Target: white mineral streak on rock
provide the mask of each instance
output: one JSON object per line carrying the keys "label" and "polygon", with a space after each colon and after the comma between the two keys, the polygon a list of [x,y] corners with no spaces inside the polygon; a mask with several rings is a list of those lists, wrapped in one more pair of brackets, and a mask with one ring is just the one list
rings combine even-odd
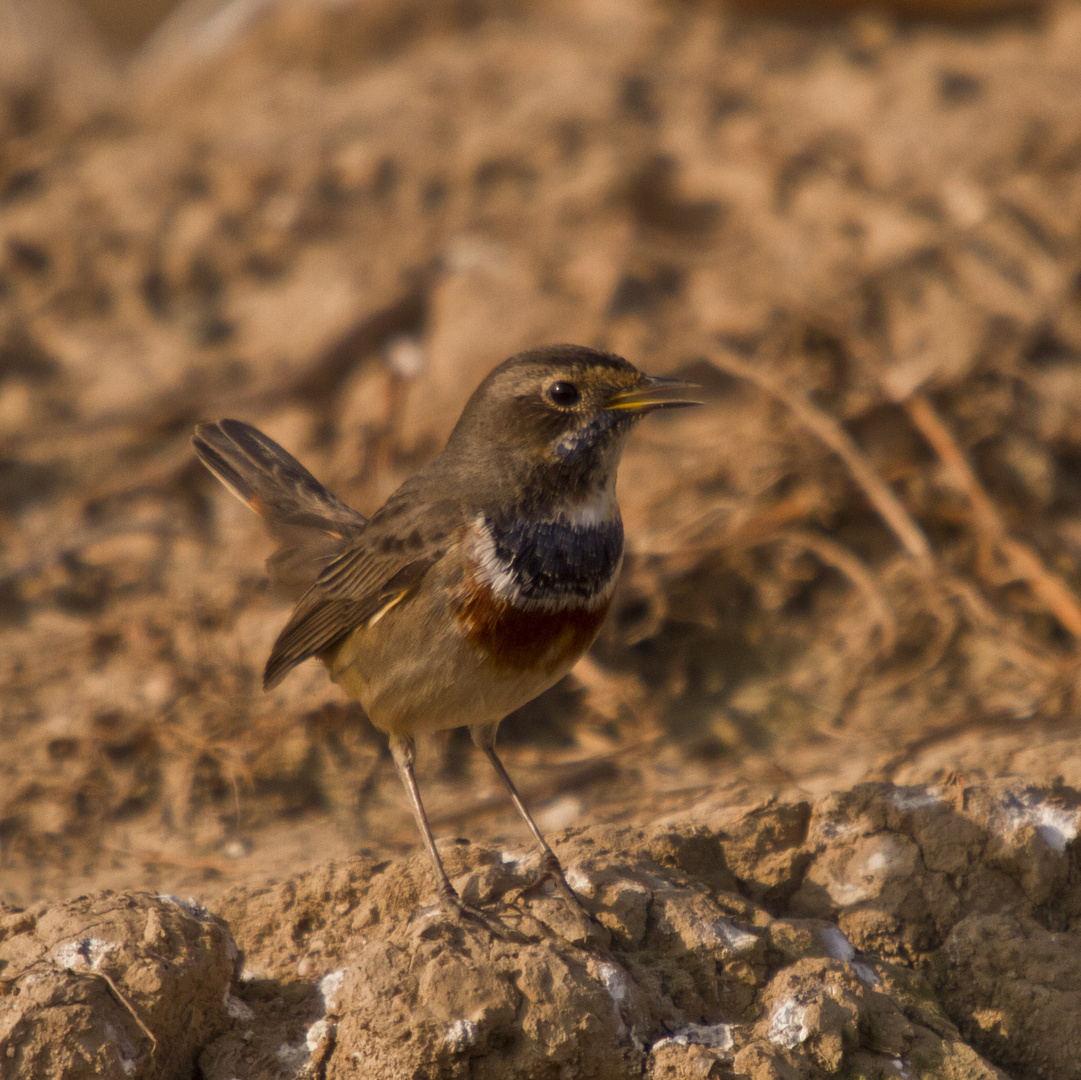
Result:
{"label": "white mineral streak on rock", "polygon": [[882,980],[877,973],[867,964],[860,961],[856,961],[851,964],[851,968],[854,974],[866,985],[877,988],[882,986]]}
{"label": "white mineral streak on rock", "polygon": [[893,808],[903,811],[921,809],[935,805],[943,804],[945,800],[939,789],[927,787],[894,787],[888,792],[887,799]]}
{"label": "white mineral streak on rock", "polygon": [[742,929],[726,919],[722,919],[714,922],[713,927],[721,941],[734,953],[739,953],[750,950],[756,946],[759,940],[758,935],[746,930]]}
{"label": "white mineral streak on rock", "polygon": [[629,989],[625,973],[618,965],[607,961],[601,961],[596,966],[596,976],[605,988],[616,1006],[620,1005],[625,999]]}
{"label": "white mineral streak on rock", "polygon": [[326,974],[319,982],[319,988],[323,999],[325,1012],[337,1012],[340,1003],[339,996],[348,967],[344,967]]}
{"label": "white mineral streak on rock", "polygon": [[414,916],[417,925],[422,926],[445,917],[445,913],[438,903],[419,909]]}
{"label": "white mineral streak on rock", "polygon": [[807,1024],[808,1006],[801,1004],[793,996],[782,1000],[774,1008],[771,1015],[768,1036],[771,1042],[789,1049],[795,1049],[809,1038],[811,1031]]}
{"label": "white mineral streak on rock", "polygon": [[727,919],[711,919],[690,911],[682,912],[677,908],[664,914],[659,922],[663,928],[678,935],[685,947],[689,949],[714,949],[719,946],[729,953],[736,954],[753,949],[759,941],[758,935],[739,927]]}
{"label": "white mineral streak on rock", "polygon": [[170,894],[158,893],[157,899],[177,906],[188,916],[202,922],[208,921],[213,917],[207,908],[194,898],[181,899]]}
{"label": "white mineral streak on rock", "polygon": [[333,1022],[326,1019],[320,1019],[312,1024],[307,1030],[305,1038],[305,1045],[309,1054],[314,1055],[327,1041],[334,1027]]}
{"label": "white mineral streak on rock", "polygon": [[528,864],[530,860],[530,854],[519,851],[500,851],[499,856],[501,864],[513,870],[517,870]]}
{"label": "white mineral streak on rock", "polygon": [[1007,819],[1011,831],[1016,831],[1025,825],[1033,826],[1052,850],[1058,854],[1064,854],[1067,845],[1077,837],[1081,820],[1081,809],[1056,806],[1040,799],[1032,793],[1025,792],[1008,800],[1005,807]]}
{"label": "white mineral streak on rock", "polygon": [[863,838],[855,844],[850,858],[842,873],[830,876],[826,883],[827,891],[835,903],[841,906],[852,905],[878,896],[885,882],[891,878],[904,875],[914,868],[915,845],[903,838],[887,832],[876,836]]}
{"label": "white mineral streak on rock", "polygon": [[478,1042],[479,1032],[478,1026],[474,1021],[467,1019],[458,1019],[449,1025],[443,1037],[444,1044],[454,1053],[462,1053]]}
{"label": "white mineral streak on rock", "polygon": [[841,930],[836,927],[830,927],[820,930],[820,936],[829,955],[834,959],[847,963],[853,960],[856,954],[855,949]]}
{"label": "white mineral streak on rock", "polygon": [[227,1015],[235,1020],[247,1021],[252,1019],[254,1014],[250,1007],[240,999],[234,996],[227,987],[223,996],[223,1002]]}
{"label": "white mineral streak on rock", "polygon": [[308,1064],[311,1056],[311,1052],[306,1043],[297,1044],[283,1043],[277,1048],[276,1055],[282,1066],[294,1073],[298,1072]]}
{"label": "white mineral streak on rock", "polygon": [[596,884],[587,872],[579,867],[570,867],[566,873],[566,880],[574,891],[588,897],[593,897],[597,890]]}
{"label": "white mineral streak on rock", "polygon": [[868,858],[866,864],[867,871],[873,874],[881,874],[882,871],[888,869],[890,864],[890,860],[886,853],[882,851],[878,851],[871,854]]}
{"label": "white mineral streak on rock", "polygon": [[91,937],[87,937],[59,945],[54,952],[55,962],[61,967],[71,970],[76,970],[84,968],[97,969],[108,953],[117,949],[119,945]]}
{"label": "white mineral streak on rock", "polygon": [[818,821],[812,831],[812,839],[821,840],[834,840],[856,835],[866,830],[866,823],[863,819],[853,822],[845,822],[833,819]]}
{"label": "white mineral streak on rock", "polygon": [[111,1024],[106,1022],[104,1029],[106,1040],[116,1051],[119,1064],[125,1075],[133,1075],[138,1067],[138,1053],[128,1040],[123,1037],[122,1033]]}
{"label": "white mineral streak on rock", "polygon": [[700,1045],[721,1053],[731,1051],[735,1045],[731,1025],[723,1023],[712,1025],[691,1024],[653,1044],[652,1051],[668,1046],[677,1046]]}

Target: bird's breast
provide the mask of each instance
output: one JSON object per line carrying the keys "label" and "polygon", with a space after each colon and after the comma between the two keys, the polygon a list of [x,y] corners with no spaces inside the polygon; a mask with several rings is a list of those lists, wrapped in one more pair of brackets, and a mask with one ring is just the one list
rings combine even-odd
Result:
{"label": "bird's breast", "polygon": [[465,573],[462,588],[454,603],[455,614],[470,643],[486,655],[494,666],[522,671],[540,669],[551,672],[567,668],[592,643],[606,615],[623,555],[623,526],[617,514],[607,520],[534,520],[515,518],[505,522],[479,516],[471,526],[464,541]]}

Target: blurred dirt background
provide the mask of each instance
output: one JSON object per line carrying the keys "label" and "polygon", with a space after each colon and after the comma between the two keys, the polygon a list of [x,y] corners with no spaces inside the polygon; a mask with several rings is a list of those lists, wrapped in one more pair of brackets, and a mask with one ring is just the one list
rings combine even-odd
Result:
{"label": "blurred dirt background", "polygon": [[[381,873],[414,874],[415,829],[382,740],[312,663],[264,695],[259,673],[288,609],[266,590],[262,525],[194,462],[187,439],[197,420],[236,415],[265,429],[357,508],[368,513],[439,446],[475,384],[498,361],[524,347],[565,340],[616,350],[649,372],[685,374],[705,386],[707,407],[643,424],[620,472],[628,552],[617,603],[593,652],[564,683],[504,723],[505,758],[545,829],[606,828],[672,824],[682,844],[711,843],[773,806],[788,857],[780,893],[755,893],[757,856],[719,877],[655,854],[648,875],[673,865],[703,889],[745,897],[739,919],[766,932],[772,918],[829,919],[879,893],[846,893],[826,869],[816,901],[804,876],[831,857],[809,822],[840,813],[851,837],[880,835],[859,783],[897,810],[934,806],[973,852],[935,861],[907,834],[860,881],[897,864],[956,884],[841,940],[930,978],[944,1019],[917,1021],[994,1062],[913,1076],[1076,1076],[1081,1052],[1055,1045],[1055,1017],[1076,1017],[1081,985],[1047,975],[1057,997],[1044,1029],[992,979],[969,1001],[942,958],[1040,933],[1078,950],[1081,667],[1081,5],[982,3],[768,5],[668,0],[188,0],[180,5],[0,0],[0,896],[17,939],[58,902],[107,889],[178,891],[225,915],[249,959],[260,946],[237,897],[359,851]],[[645,1008],[610,1038],[664,1076],[744,1075],[880,1075],[848,1050],[904,1057],[855,997],[850,1020],[764,1029],[757,1043],[685,1035],[689,1027],[775,1015],[782,947],[768,946],[740,1001],[708,996]],[[459,732],[421,746],[420,781],[438,834],[523,849],[524,839],[494,779]],[[408,1067],[436,1075],[547,1075],[524,1058],[483,1070],[477,1061],[507,1040],[505,1016],[489,1044],[466,1033]],[[311,982],[346,954],[304,945],[324,914],[293,935],[291,994],[296,1025],[319,1014]],[[969,911],[960,879],[987,859],[1021,885],[984,892],[978,915],[1007,922],[954,940]],[[308,1037],[308,1051],[273,1067],[345,1072],[348,1054]],[[623,908],[603,924],[632,952],[652,940]],[[128,1026],[139,1018],[113,975],[93,983]],[[663,1027],[685,1031],[675,1065],[649,1051]],[[233,1003],[175,1069],[255,1005]],[[223,1078],[241,1067],[225,1043],[198,1068]],[[188,949],[212,916],[184,909]],[[220,1013],[222,959],[203,941]],[[410,888],[382,908],[408,925]],[[84,948],[60,966],[99,968]],[[1002,836],[1017,837],[1025,856],[999,853]],[[932,927],[902,947],[905,925]]]}

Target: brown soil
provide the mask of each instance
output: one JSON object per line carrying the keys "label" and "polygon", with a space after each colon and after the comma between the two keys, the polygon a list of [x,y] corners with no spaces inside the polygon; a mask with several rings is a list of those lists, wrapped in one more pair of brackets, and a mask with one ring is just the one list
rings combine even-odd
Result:
{"label": "brown soil", "polygon": [[[1068,2],[961,23],[911,20],[912,6],[801,23],[701,2],[328,3],[184,4],[122,68],[60,0],[0,0],[0,1016],[0,1076],[251,1076],[1080,1077],[1075,1018],[1081,1005],[1081,753],[1077,741],[1081,571],[1081,8]],[[546,891],[521,897],[537,865],[495,779],[456,733],[423,744],[420,781],[455,880],[503,926],[502,937],[440,916],[406,803],[380,737],[312,664],[263,695],[258,673],[288,607],[267,590],[261,524],[194,463],[186,438],[196,420],[235,414],[267,430],[359,509],[369,511],[436,449],[479,377],[517,349],[564,339],[616,349],[646,369],[696,377],[708,407],[644,424],[620,474],[629,553],[615,608],[593,652],[562,685],[509,719],[500,735],[508,764],[556,845],[593,920]]]}
{"label": "brown soil", "polygon": [[[1081,795],[1000,781],[967,791],[964,808],[933,788],[866,784],[815,803],[771,803],[750,811],[714,801],[650,827],[587,826],[562,833],[557,850],[589,915],[555,896],[521,896],[536,874],[534,855],[447,841],[441,848],[464,898],[491,911],[492,928],[450,921],[432,901],[430,870],[423,855],[405,861],[357,857],[327,864],[276,885],[235,887],[216,900],[219,918],[167,896],[110,894],[10,913],[0,925],[5,999],[3,1077],[200,1075],[210,1080],[239,1076],[490,1077],[887,1077],[967,1078],[1081,1076],[1081,1043],[1075,1020],[1081,991],[1081,942],[1069,929],[1081,909],[1076,837]],[[232,927],[245,958],[242,969],[225,923]]]}

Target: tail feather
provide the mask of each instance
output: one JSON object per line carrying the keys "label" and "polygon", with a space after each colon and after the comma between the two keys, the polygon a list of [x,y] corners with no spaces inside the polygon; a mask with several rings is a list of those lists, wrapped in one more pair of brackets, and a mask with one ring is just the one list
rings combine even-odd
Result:
{"label": "tail feather", "polygon": [[240,421],[227,419],[198,425],[191,441],[201,461],[232,493],[262,517],[280,546],[267,564],[274,586],[292,597],[300,595],[315,579],[324,566],[338,554],[344,545],[363,531],[367,520],[324,487],[305,467],[274,441],[254,427]]}

